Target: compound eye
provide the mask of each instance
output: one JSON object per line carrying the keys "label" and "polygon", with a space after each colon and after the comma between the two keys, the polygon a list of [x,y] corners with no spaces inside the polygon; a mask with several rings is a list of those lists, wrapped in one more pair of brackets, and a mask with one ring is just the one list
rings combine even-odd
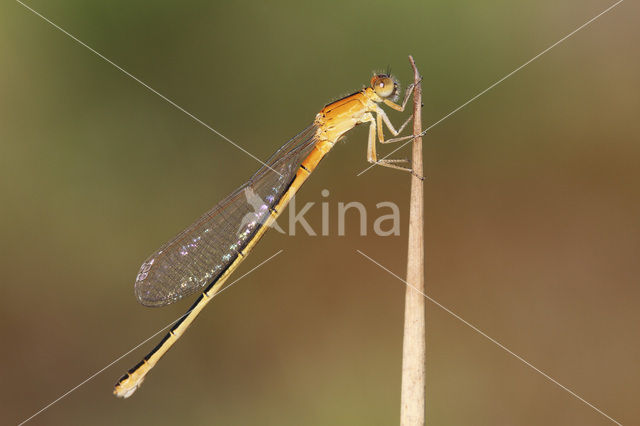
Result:
{"label": "compound eye", "polygon": [[378,96],[383,97],[381,98],[386,98],[393,95],[395,90],[395,83],[391,77],[385,76],[377,76],[372,79],[372,87]]}

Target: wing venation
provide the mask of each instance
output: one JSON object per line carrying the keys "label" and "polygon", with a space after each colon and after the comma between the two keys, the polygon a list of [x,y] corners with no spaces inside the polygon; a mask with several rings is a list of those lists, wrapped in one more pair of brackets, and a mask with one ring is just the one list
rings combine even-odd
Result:
{"label": "wing venation", "polygon": [[147,306],[161,306],[173,303],[200,290],[217,279],[229,266],[269,216],[270,210],[282,196],[295,176],[300,165],[313,148],[315,142],[317,126],[312,125],[301,132],[281,148],[243,185],[207,212],[192,224],[150,256],[142,265],[135,281],[135,293],[139,302]]}

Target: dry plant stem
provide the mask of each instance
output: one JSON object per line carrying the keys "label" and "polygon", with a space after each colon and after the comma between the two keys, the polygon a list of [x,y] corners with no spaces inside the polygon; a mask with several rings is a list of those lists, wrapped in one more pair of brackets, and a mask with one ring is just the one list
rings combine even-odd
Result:
{"label": "dry plant stem", "polygon": [[[409,285],[406,287],[401,390],[401,426],[425,425],[425,403],[426,397],[425,374],[426,332],[425,315],[425,299],[420,292],[424,292],[424,245],[423,222],[423,179],[422,144],[422,137],[416,137],[413,141],[410,204],[407,267],[407,275],[406,280]],[[413,134],[418,135],[422,132],[421,123],[421,79],[413,58],[409,55],[409,60],[414,71],[414,125]]]}

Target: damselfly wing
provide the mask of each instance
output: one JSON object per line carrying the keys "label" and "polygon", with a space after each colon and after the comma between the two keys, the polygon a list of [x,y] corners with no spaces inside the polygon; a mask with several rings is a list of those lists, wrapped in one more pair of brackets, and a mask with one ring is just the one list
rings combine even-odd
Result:
{"label": "damselfly wing", "polygon": [[207,212],[192,224],[150,256],[142,265],[135,281],[135,293],[139,302],[146,306],[163,306],[200,291],[210,283],[215,281],[235,259],[270,215],[272,209],[293,180],[299,166],[313,148],[316,137],[317,129],[316,125],[311,125],[293,138],[281,148],[243,185]]}

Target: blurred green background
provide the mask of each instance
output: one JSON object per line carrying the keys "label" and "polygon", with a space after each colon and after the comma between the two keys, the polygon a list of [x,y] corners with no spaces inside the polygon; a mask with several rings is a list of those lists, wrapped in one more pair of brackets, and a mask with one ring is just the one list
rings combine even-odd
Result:
{"label": "blurred green background", "polygon": [[[425,137],[426,283],[430,295],[622,423],[640,424],[636,398],[640,393],[640,197],[638,6],[629,0],[437,126]],[[0,424],[17,424],[184,313],[191,300],[162,309],[143,308],[134,299],[132,284],[143,259],[251,175],[259,164],[16,2],[0,5],[0,254],[1,282]],[[321,189],[330,190],[331,237],[309,237],[299,228],[295,238],[270,231],[235,276],[243,274],[281,248],[283,253],[218,297],[130,400],[121,401],[111,395],[113,383],[158,341],[156,337],[32,420],[31,424],[389,425],[398,423],[404,285],[355,252],[357,248],[403,276],[406,246],[409,175],[380,168],[355,177],[365,167],[366,129],[357,128],[329,155],[298,196],[298,204],[322,201]],[[217,2],[121,1],[99,2],[30,0],[27,4],[263,160],[309,123],[324,104],[360,88],[375,70],[390,66],[405,85],[411,74],[406,55],[413,54],[424,76],[424,122],[431,124],[609,6],[610,1],[437,1]],[[607,425],[608,420],[436,306],[428,304],[428,420],[431,425]],[[354,214],[344,237],[337,237],[334,218],[338,202],[364,202],[374,220],[378,201],[393,201],[403,208],[401,237],[359,236]],[[318,204],[306,216],[316,229],[321,228]],[[399,123],[405,115],[391,112],[392,121]]]}

